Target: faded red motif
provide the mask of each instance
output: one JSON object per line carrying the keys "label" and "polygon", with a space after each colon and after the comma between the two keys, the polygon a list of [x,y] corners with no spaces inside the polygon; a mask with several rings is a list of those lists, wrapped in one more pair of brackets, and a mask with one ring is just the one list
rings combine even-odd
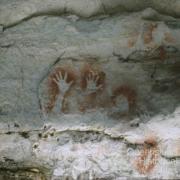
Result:
{"label": "faded red motif", "polygon": [[145,174],[144,175],[152,172],[152,171],[158,162],[159,154],[159,150],[157,142],[155,137],[153,135],[152,137],[148,137],[144,142],[143,149],[141,150],[140,154],[136,159],[134,163],[135,165],[136,170],[141,174]]}
{"label": "faded red motif", "polygon": [[113,106],[118,106],[117,98],[120,96],[124,96],[127,100],[128,104],[128,110],[127,114],[128,113],[134,109],[136,105],[136,101],[137,97],[136,91],[134,89],[127,85],[122,85],[118,87],[113,91],[112,96],[112,100]]}

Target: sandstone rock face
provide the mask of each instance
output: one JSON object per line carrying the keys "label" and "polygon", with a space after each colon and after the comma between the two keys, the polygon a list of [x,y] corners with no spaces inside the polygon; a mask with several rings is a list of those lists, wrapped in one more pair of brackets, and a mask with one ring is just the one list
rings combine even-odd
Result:
{"label": "sandstone rock face", "polygon": [[81,180],[109,179],[109,180],[132,179],[180,179],[180,46],[180,0],[117,0],[112,2],[105,0],[56,0],[52,1],[48,0],[0,0],[0,179],[58,180],[64,179]]}

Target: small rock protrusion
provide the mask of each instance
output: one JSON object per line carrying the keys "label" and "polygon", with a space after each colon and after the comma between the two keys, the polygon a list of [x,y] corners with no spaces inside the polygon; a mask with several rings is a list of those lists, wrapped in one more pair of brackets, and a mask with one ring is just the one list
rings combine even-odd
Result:
{"label": "small rock protrusion", "polygon": [[33,144],[33,149],[37,149],[39,145],[40,144],[37,143]]}

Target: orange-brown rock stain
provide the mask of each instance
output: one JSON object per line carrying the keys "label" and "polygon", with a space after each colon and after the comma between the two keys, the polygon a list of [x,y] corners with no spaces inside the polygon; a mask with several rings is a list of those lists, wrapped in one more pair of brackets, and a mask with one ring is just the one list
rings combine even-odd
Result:
{"label": "orange-brown rock stain", "polygon": [[166,58],[166,52],[164,47],[162,46],[160,46],[159,49],[159,57],[161,61],[164,61]]}
{"label": "orange-brown rock stain", "polygon": [[140,155],[136,158],[134,163],[135,165],[136,170],[141,174],[143,174],[145,175],[152,172],[152,171],[155,167],[158,162],[159,154],[159,150],[157,142],[155,138],[156,137],[147,137],[149,138],[145,139],[143,146],[143,148],[140,153]]}
{"label": "orange-brown rock stain", "polygon": [[174,43],[175,42],[175,38],[169,33],[167,32],[164,34],[165,38],[164,40],[170,43]]}
{"label": "orange-brown rock stain", "polygon": [[129,39],[128,37],[127,46],[128,48],[132,48],[135,44],[137,42],[138,36],[140,34],[137,33],[133,34]]}
{"label": "orange-brown rock stain", "polygon": [[144,44],[148,44],[153,41],[153,31],[157,28],[157,24],[151,23],[152,24],[148,24],[146,28],[145,26],[145,32],[144,30],[143,36]]}

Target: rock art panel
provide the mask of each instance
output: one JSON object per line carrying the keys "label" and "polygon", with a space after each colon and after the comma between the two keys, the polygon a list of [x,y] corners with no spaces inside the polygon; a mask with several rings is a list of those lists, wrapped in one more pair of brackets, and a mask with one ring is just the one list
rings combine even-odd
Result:
{"label": "rock art panel", "polygon": [[[41,99],[42,109],[46,115],[50,114],[57,115],[62,114],[81,113],[88,113],[94,111],[101,111],[102,113],[106,113],[109,117],[116,118],[123,116],[127,116],[132,113],[133,113],[135,108],[136,108],[137,94],[136,90],[127,83],[118,81],[113,80],[111,79],[114,78],[112,73],[110,79],[106,73],[105,66],[97,63],[82,63],[82,61],[79,65],[75,66],[70,65],[66,64],[60,64],[53,68],[53,70],[49,73],[47,77],[42,84],[41,91]],[[115,83],[111,85],[111,81],[115,81]]]}
{"label": "rock art panel", "polygon": [[[150,108],[152,107],[156,107],[158,102],[158,111],[161,110],[161,103],[165,103],[163,101],[159,101],[159,96],[156,95],[159,91],[169,93],[174,86],[172,83],[164,82],[158,84],[160,78],[164,72],[165,64],[161,63],[143,67],[137,64],[133,64],[129,65],[125,63],[121,64],[115,60],[105,62],[90,60],[78,60],[64,59],[54,66],[41,84],[39,91],[42,111],[45,117],[62,115],[67,114],[77,114],[82,115],[86,113],[100,113],[104,115],[108,118],[117,119],[132,119],[133,117],[137,117],[141,119],[144,114],[147,118],[157,112],[157,108]],[[172,76],[173,74],[169,69],[169,75]],[[137,71],[139,72],[138,77],[141,78],[137,78]],[[156,50],[160,52],[160,47]],[[172,69],[174,66],[172,63]]]}
{"label": "rock art panel", "polygon": [[[127,47],[131,49],[132,49],[132,53],[127,58],[131,60],[135,60],[139,61],[140,59],[151,60],[155,60],[160,62],[164,62],[165,59],[168,59],[174,57],[176,58],[179,57],[178,49],[174,47],[176,46],[176,44],[175,33],[174,35],[168,27],[168,26],[163,23],[151,22],[143,22],[141,26],[139,31],[135,32],[134,32],[133,36],[130,37],[127,42]],[[142,56],[141,58],[139,57]]]}
{"label": "rock art panel", "polygon": [[180,109],[173,114],[174,109],[180,105],[180,30],[180,5],[180,0],[168,1],[151,0],[147,1],[135,0],[98,1],[70,0],[66,1],[50,0],[41,1],[37,0],[0,0],[0,82],[0,179],[50,179],[54,180],[69,179],[77,180],[100,179],[108,180],[133,179],[180,179],[180,130]]}

